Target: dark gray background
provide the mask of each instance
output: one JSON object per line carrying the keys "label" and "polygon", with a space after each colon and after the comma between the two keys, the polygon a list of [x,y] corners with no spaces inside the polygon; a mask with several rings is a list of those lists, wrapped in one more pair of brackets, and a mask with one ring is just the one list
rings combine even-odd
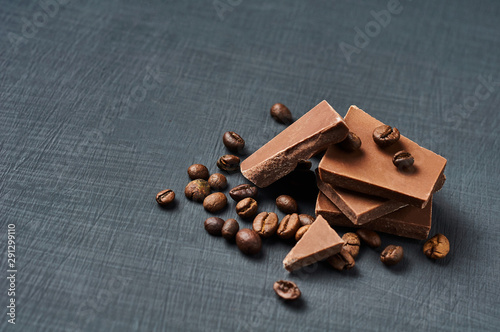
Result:
{"label": "dark gray background", "polygon": [[[0,330],[39,331],[236,331],[268,330],[275,331],[498,330],[500,326],[499,255],[500,214],[499,167],[500,38],[499,1],[401,1],[402,11],[371,37],[348,61],[338,45],[343,42],[353,45],[356,32],[374,19],[370,11],[386,10],[389,1],[220,1],[226,10],[219,17],[213,1],[65,1],[48,7],[49,15],[43,14],[44,1],[0,1],[0,175],[0,221],[3,252],[0,256]],[[364,249],[353,272],[337,273],[321,263],[291,276],[282,267],[282,260],[292,245],[275,240],[265,241],[262,255],[253,259],[242,255],[234,245],[208,235],[201,226],[208,215],[200,205],[184,199],[183,190],[188,181],[185,169],[194,162],[205,163],[213,173],[217,157],[227,152],[220,141],[224,131],[233,130],[245,137],[250,154],[284,128],[269,117],[268,108],[275,102],[285,103],[298,118],[325,98],[342,116],[353,103],[382,121],[397,126],[404,135],[448,158],[447,184],[435,197],[432,233],[443,232],[451,241],[451,253],[444,261],[432,262],[421,253],[422,242],[383,235],[383,244],[403,244],[406,257],[401,265],[388,269],[380,263],[377,250]],[[17,323],[15,328],[6,323],[7,224],[17,225]],[[298,283],[304,300],[289,305],[280,301],[272,291],[273,282],[284,277]],[[156,192],[167,187],[177,191],[176,206],[165,211],[154,202]],[[282,189],[276,186],[260,193],[261,210],[275,211],[272,200]],[[302,212],[313,213],[314,196],[299,201]],[[240,175],[230,175],[230,187],[245,181]],[[234,217],[234,201],[220,216]],[[241,227],[250,227],[250,222],[240,221]]]}

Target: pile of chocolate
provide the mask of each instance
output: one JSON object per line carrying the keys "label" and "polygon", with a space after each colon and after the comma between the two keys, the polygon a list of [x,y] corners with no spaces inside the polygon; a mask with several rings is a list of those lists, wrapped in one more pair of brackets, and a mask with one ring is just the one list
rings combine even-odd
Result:
{"label": "pile of chocolate", "polygon": [[[301,217],[295,213],[290,197],[281,198],[276,202],[281,211],[292,205],[289,214],[279,224],[275,213],[262,212],[254,218],[253,229],[240,229],[236,220],[211,217],[205,221],[205,227],[210,234],[223,235],[228,239],[235,239],[240,250],[246,254],[254,254],[260,251],[261,242],[260,237],[267,237],[287,231],[287,237],[296,237],[297,242],[283,261],[284,268],[290,272],[326,259],[335,269],[342,270],[352,268],[361,242],[375,248],[381,245],[377,231],[415,239],[426,239],[431,228],[432,196],[444,186],[446,159],[422,147],[400,134],[398,130],[382,123],[355,106],[351,106],[344,119],[324,100],[292,124],[290,111],[283,104],[275,104],[270,112],[277,121],[290,125],[284,130],[242,162],[239,168],[244,177],[255,185],[245,184],[230,191],[238,193],[236,210],[242,218],[253,218],[257,212],[256,187],[264,188],[290,174],[314,155],[324,152],[316,173],[316,180],[319,191],[315,207],[316,218]],[[217,173],[211,185],[204,179],[196,179],[186,187],[186,197],[203,202],[206,210],[216,213],[227,204],[226,196],[220,192],[209,195],[211,187],[220,190],[226,182],[222,174]],[[428,257],[435,259],[445,257],[449,250],[449,242],[443,234],[437,234],[425,243],[423,250]],[[389,245],[381,252],[380,260],[387,265],[397,264],[403,257],[403,249],[399,246]],[[228,132],[223,136],[224,143],[231,151],[239,151],[244,145],[243,139],[233,132]],[[240,161],[235,155],[225,155],[216,163],[221,170],[236,171]],[[357,233],[347,233],[341,238],[332,227],[337,226],[358,228]],[[279,296],[286,289],[294,289],[288,282],[281,281],[274,287]],[[170,197],[166,205],[175,197],[170,190],[158,193]],[[164,205],[166,199],[156,198],[159,203]],[[208,178],[208,171],[202,175]]]}

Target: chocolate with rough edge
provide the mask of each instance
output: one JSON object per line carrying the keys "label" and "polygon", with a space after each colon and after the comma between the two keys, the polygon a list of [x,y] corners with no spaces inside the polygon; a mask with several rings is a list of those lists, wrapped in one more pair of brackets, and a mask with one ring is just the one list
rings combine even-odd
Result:
{"label": "chocolate with rough edge", "polygon": [[328,146],[340,142],[345,138],[349,131],[343,119],[326,101],[323,101],[316,106],[300,118],[243,161],[240,168],[243,176],[259,187],[266,187],[294,170],[299,161],[308,159]]}

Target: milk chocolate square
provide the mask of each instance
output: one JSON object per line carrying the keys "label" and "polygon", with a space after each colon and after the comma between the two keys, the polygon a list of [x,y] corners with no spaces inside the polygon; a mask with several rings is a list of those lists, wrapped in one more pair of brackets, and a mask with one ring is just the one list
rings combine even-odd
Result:
{"label": "milk chocolate square", "polygon": [[[346,123],[351,131],[358,135],[362,142],[361,150],[353,152],[347,152],[333,145],[329,147],[319,166],[320,177],[323,181],[336,186],[413,205],[421,208],[425,207],[431,196],[437,183],[444,171],[446,164],[446,159],[424,148],[407,138],[401,135],[400,140],[395,144],[385,148],[379,147],[372,138],[373,129],[384,124],[355,106],[351,106],[345,118]],[[405,150],[413,155],[415,161],[411,171],[400,170],[392,164],[392,158],[397,151]]]}
{"label": "milk chocolate square", "polygon": [[396,211],[362,225],[357,225],[353,223],[327,198],[327,196],[320,192],[317,199],[315,211],[317,216],[322,216],[332,226],[363,228],[409,238],[422,240],[427,238],[431,227],[432,217],[432,198],[424,209],[420,209],[413,206],[404,207]]}
{"label": "milk chocolate square", "polygon": [[348,133],[348,129],[343,119],[326,101],[323,101],[312,109],[243,161],[240,168],[243,176],[259,187],[266,187],[294,170],[299,161],[308,159],[331,144],[337,143],[343,140]]}

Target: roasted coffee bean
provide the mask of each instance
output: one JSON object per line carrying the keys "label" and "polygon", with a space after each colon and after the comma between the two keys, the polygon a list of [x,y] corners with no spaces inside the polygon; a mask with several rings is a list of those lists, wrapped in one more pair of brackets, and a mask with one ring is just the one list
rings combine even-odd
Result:
{"label": "roasted coffee bean", "polygon": [[156,196],[156,200],[158,204],[162,206],[166,206],[172,202],[175,198],[175,194],[173,190],[169,189],[165,190],[163,190],[159,192]]}
{"label": "roasted coffee bean", "polygon": [[257,212],[258,208],[258,204],[257,203],[253,198],[248,197],[238,202],[236,206],[236,211],[238,215],[242,218],[250,218],[254,217]]}
{"label": "roasted coffee bean", "polygon": [[341,271],[351,269],[355,266],[355,261],[354,259],[348,251],[343,247],[339,253],[328,258],[327,261],[334,269]]}
{"label": "roasted coffee bean", "polygon": [[210,234],[216,236],[220,236],[221,234],[224,223],[224,220],[218,217],[210,217],[205,220],[204,225],[206,231]]}
{"label": "roasted coffee bean", "polygon": [[279,280],[274,283],[273,288],[277,295],[281,298],[285,300],[293,300],[297,299],[301,296],[301,292],[295,283],[290,281],[283,280]]}
{"label": "roasted coffee bean", "polygon": [[361,139],[354,133],[353,132],[349,132],[345,139],[339,143],[337,143],[337,146],[341,149],[348,152],[353,152],[360,149],[360,148],[362,144]]}
{"label": "roasted coffee bean", "polygon": [[224,193],[218,192],[209,195],[204,199],[203,203],[203,207],[204,207],[206,211],[213,213],[217,212],[221,210],[226,207],[227,203],[227,199]]}
{"label": "roasted coffee bean", "polygon": [[270,111],[271,117],[272,115],[273,119],[280,123],[286,124],[287,125],[292,123],[293,122],[292,115],[289,109],[284,105],[280,103],[276,103],[271,107]]}
{"label": "roasted coffee bean", "polygon": [[235,171],[239,169],[240,162],[240,158],[234,155],[223,155],[218,159],[217,164],[218,168],[219,168],[224,171],[231,172]]}
{"label": "roasted coffee bean", "polygon": [[241,136],[234,132],[230,131],[224,133],[223,138],[223,142],[226,147],[231,151],[237,153],[242,151],[245,145],[245,142]]}
{"label": "roasted coffee bean", "polygon": [[227,186],[227,180],[225,176],[223,174],[219,173],[215,173],[211,175],[208,180],[208,183],[212,189],[217,190],[224,190]]}
{"label": "roasted coffee bean", "polygon": [[262,241],[260,236],[254,231],[247,228],[245,228],[238,231],[236,235],[236,243],[238,247],[241,252],[247,255],[254,255],[260,252],[262,245]]}
{"label": "roasted coffee bean", "polygon": [[202,179],[198,179],[191,181],[185,188],[185,195],[188,199],[193,200],[197,202],[203,202],[203,201],[210,193],[210,187],[207,181]]}
{"label": "roasted coffee bean", "polygon": [[354,259],[358,256],[360,248],[360,240],[357,234],[351,232],[347,232],[349,233],[345,233],[342,237],[342,240],[345,242],[344,247],[347,252],[349,252]]}
{"label": "roasted coffee bean", "polygon": [[187,171],[189,177],[193,180],[198,179],[202,179],[207,180],[209,177],[209,172],[206,166],[205,166],[201,164],[194,164],[190,166],[189,167]]}
{"label": "roasted coffee bean", "polygon": [[364,229],[357,229],[356,233],[362,241],[372,248],[376,248],[380,246],[381,244],[381,240],[379,235],[375,232],[370,230]]}
{"label": "roasted coffee bean", "polygon": [[276,198],[276,204],[279,210],[283,212],[284,213],[289,214],[296,213],[298,209],[298,207],[297,203],[294,198],[288,195],[280,195],[280,196]]}
{"label": "roasted coffee bean", "polygon": [[382,252],[380,256],[380,260],[386,265],[391,266],[396,264],[400,262],[403,258],[403,248],[400,246],[392,245],[388,245]]}
{"label": "roasted coffee bean", "polygon": [[301,226],[298,214],[294,213],[295,214],[290,214],[285,216],[280,223],[277,232],[277,234],[280,238],[285,239],[289,239],[294,237],[297,231]]}
{"label": "roasted coffee bean", "polygon": [[316,219],[312,216],[307,214],[299,214],[299,220],[302,226],[311,225],[315,220]]}
{"label": "roasted coffee bean", "polygon": [[446,176],[445,174],[441,174],[441,175],[438,179],[433,189],[433,193],[435,193],[441,190],[444,185],[446,181]]}
{"label": "roasted coffee bean", "polygon": [[304,225],[306,226],[301,226],[297,231],[295,235],[296,242],[297,241],[299,241],[307,231],[309,229],[310,225]]}
{"label": "roasted coffee bean", "polygon": [[378,146],[383,147],[387,147],[394,144],[395,143],[400,139],[400,134],[398,129],[387,125],[383,125],[374,129],[373,134],[373,139]]}
{"label": "roasted coffee bean", "polygon": [[423,251],[426,256],[433,259],[437,259],[444,258],[448,254],[450,250],[450,246],[449,241],[443,234],[437,234],[426,241],[423,247]]}
{"label": "roasted coffee bean", "polygon": [[310,170],[310,169],[312,166],[312,162],[308,160],[300,160],[297,164],[294,170],[297,171],[305,171]]}
{"label": "roasted coffee bean", "polygon": [[235,219],[231,218],[225,221],[221,231],[222,235],[222,237],[226,239],[227,240],[234,240],[236,234],[239,230],[239,225],[238,223]]}
{"label": "roasted coffee bean", "polygon": [[258,188],[255,186],[248,184],[242,184],[232,188],[229,192],[229,194],[233,200],[237,201],[237,202],[245,198],[250,197],[255,199],[257,196],[258,192]]}
{"label": "roasted coffee bean", "polygon": [[393,158],[393,164],[399,169],[405,169],[413,165],[414,161],[413,157],[410,153],[403,150],[396,153],[395,154]]}
{"label": "roasted coffee bean", "polygon": [[255,218],[253,222],[253,230],[258,233],[262,237],[269,237],[275,234],[279,224],[279,220],[277,215],[272,212],[260,212]]}

